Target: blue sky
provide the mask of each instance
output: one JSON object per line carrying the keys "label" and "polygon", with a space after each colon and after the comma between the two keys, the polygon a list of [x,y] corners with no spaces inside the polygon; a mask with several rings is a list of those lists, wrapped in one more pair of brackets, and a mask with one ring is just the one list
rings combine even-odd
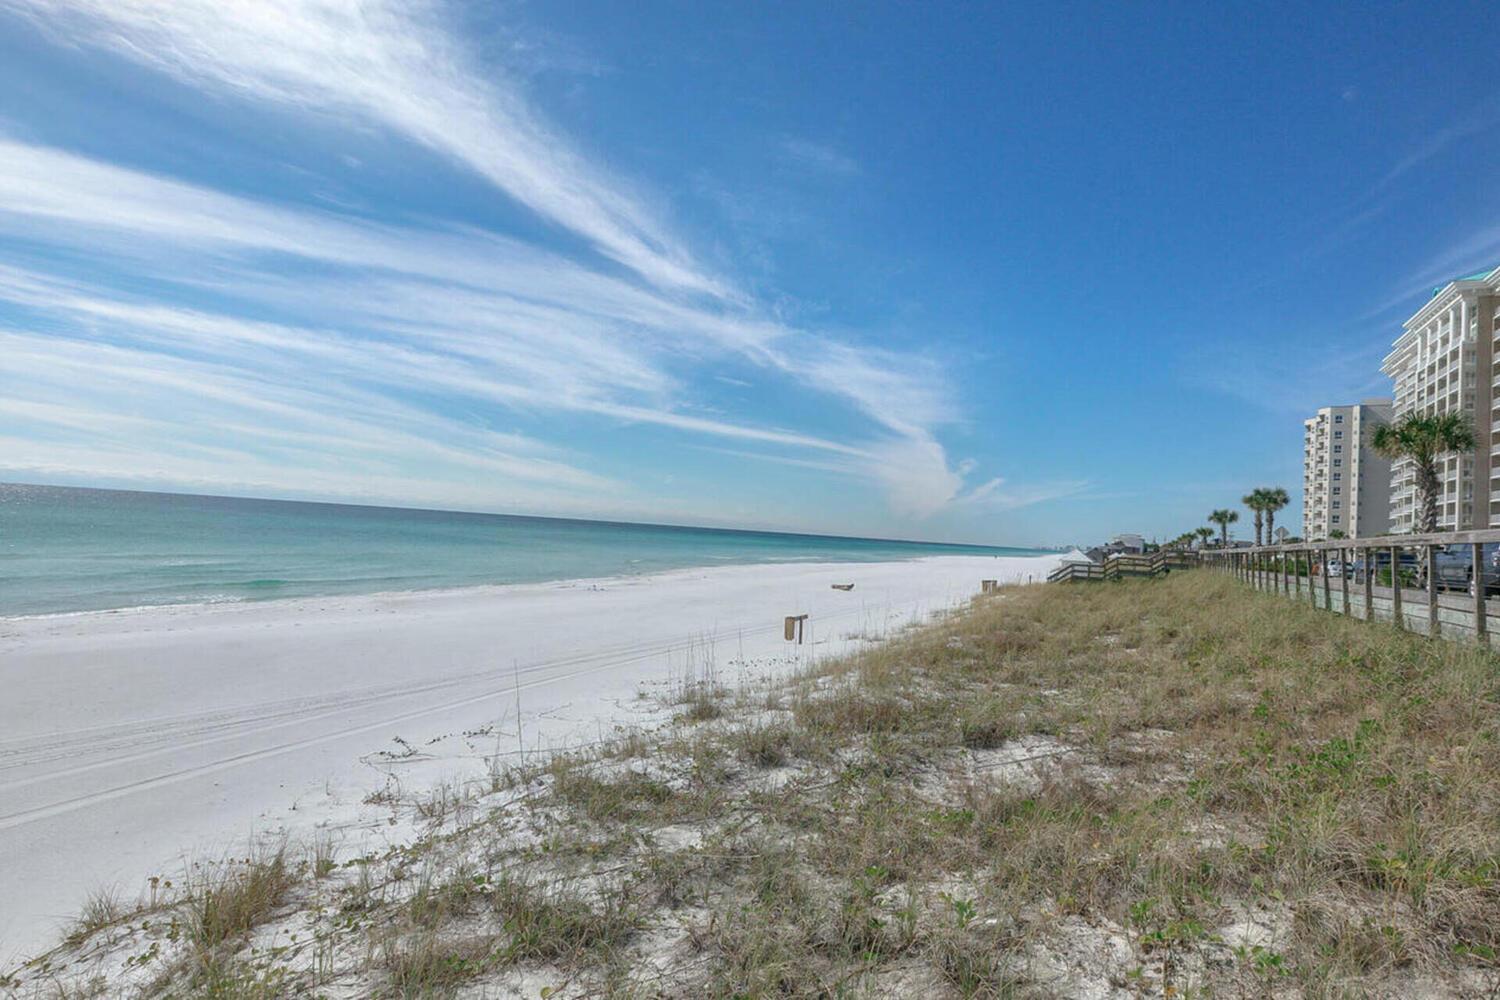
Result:
{"label": "blue sky", "polygon": [[897,5],[356,3],[334,0],[0,0],[0,478],[1020,544],[1083,541],[1122,529],[1172,536],[1259,484],[1300,485],[1300,420],[1315,408],[1386,392],[1378,360],[1433,284],[1500,260],[1500,102],[1486,4],[1178,6],[1164,17],[1158,5]]}

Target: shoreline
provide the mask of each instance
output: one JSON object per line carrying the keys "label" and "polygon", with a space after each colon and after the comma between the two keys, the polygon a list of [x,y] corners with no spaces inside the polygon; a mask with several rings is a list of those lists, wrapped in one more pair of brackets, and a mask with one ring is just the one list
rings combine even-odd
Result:
{"label": "shoreline", "polygon": [[[133,894],[147,876],[174,871],[172,859],[215,857],[242,847],[250,834],[297,838],[319,833],[370,846],[393,846],[417,832],[407,824],[385,825],[368,801],[385,784],[409,791],[474,776],[508,758],[564,749],[662,720],[642,694],[712,675],[725,683],[779,676],[886,637],[978,593],[980,579],[1041,580],[1060,555],[1043,556],[925,556],[902,561],[763,563],[673,569],[639,576],[132,609],[4,619],[0,655],[11,696],[0,710],[0,882],[14,888],[0,908],[0,964],[54,941],[59,922],[102,884]],[[800,647],[782,640],[782,615],[811,613],[808,641]],[[831,582],[855,582],[854,592],[832,591]]]}
{"label": "shoreline", "polygon": [[1017,549],[1012,552],[990,554],[968,553],[951,554],[927,553],[903,559],[835,560],[815,558],[705,563],[605,576],[565,577],[537,581],[492,582],[387,590],[358,590],[261,597],[230,597],[214,600],[196,600],[44,612],[0,613],[0,627],[8,623],[99,615],[123,615],[179,609],[206,609],[329,599],[390,598],[417,595],[443,595],[485,591],[504,591],[516,588],[613,583],[651,579],[675,574],[749,567],[757,568],[879,565],[887,563],[914,563],[942,559],[1028,559],[1066,556],[1072,551]]}

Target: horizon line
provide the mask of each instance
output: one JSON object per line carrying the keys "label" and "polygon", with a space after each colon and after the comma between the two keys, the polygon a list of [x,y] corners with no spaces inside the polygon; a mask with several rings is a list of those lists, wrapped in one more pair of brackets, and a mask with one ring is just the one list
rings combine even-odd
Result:
{"label": "horizon line", "polygon": [[712,525],[579,517],[463,509],[447,507],[426,507],[367,502],[295,499],[285,497],[186,492],[181,490],[157,489],[152,490],[50,483],[32,483],[0,479],[0,487],[10,486],[107,492],[223,500],[243,500],[272,503],[297,504],[420,513],[439,513],[478,517],[502,517],[618,526],[776,535],[795,537],[960,548],[1000,549],[1043,552],[1064,551],[1077,546],[1010,545],[970,542],[940,541],[763,528],[740,528]]}

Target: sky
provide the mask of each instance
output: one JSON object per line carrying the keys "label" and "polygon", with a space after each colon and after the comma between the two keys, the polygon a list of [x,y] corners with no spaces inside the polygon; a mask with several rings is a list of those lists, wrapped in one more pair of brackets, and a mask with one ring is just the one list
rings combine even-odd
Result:
{"label": "sky", "polygon": [[295,0],[0,0],[0,479],[1023,545],[1089,542],[1122,530],[1172,538],[1258,485],[1284,485],[1295,498],[1280,522],[1300,523],[1301,421],[1319,407],[1389,393],[1379,360],[1435,284],[1500,262],[1500,98],[1486,4],[928,4],[760,4]]}

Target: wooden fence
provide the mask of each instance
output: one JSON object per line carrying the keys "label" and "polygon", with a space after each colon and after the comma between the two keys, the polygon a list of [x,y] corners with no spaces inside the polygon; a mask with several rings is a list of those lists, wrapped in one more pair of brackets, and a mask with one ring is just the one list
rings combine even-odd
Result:
{"label": "wooden fence", "polygon": [[1099,581],[1131,577],[1153,577],[1162,575],[1174,569],[1192,568],[1201,564],[1192,554],[1173,552],[1157,552],[1148,554],[1118,554],[1102,563],[1084,562],[1064,563],[1047,576],[1048,582]]}
{"label": "wooden fence", "polygon": [[1399,627],[1434,637],[1469,638],[1492,645],[1491,592],[1500,593],[1500,528],[1474,531],[1413,534],[1204,551],[1198,555],[1204,562],[1257,588],[1307,602],[1312,606],[1362,619],[1392,622]]}

